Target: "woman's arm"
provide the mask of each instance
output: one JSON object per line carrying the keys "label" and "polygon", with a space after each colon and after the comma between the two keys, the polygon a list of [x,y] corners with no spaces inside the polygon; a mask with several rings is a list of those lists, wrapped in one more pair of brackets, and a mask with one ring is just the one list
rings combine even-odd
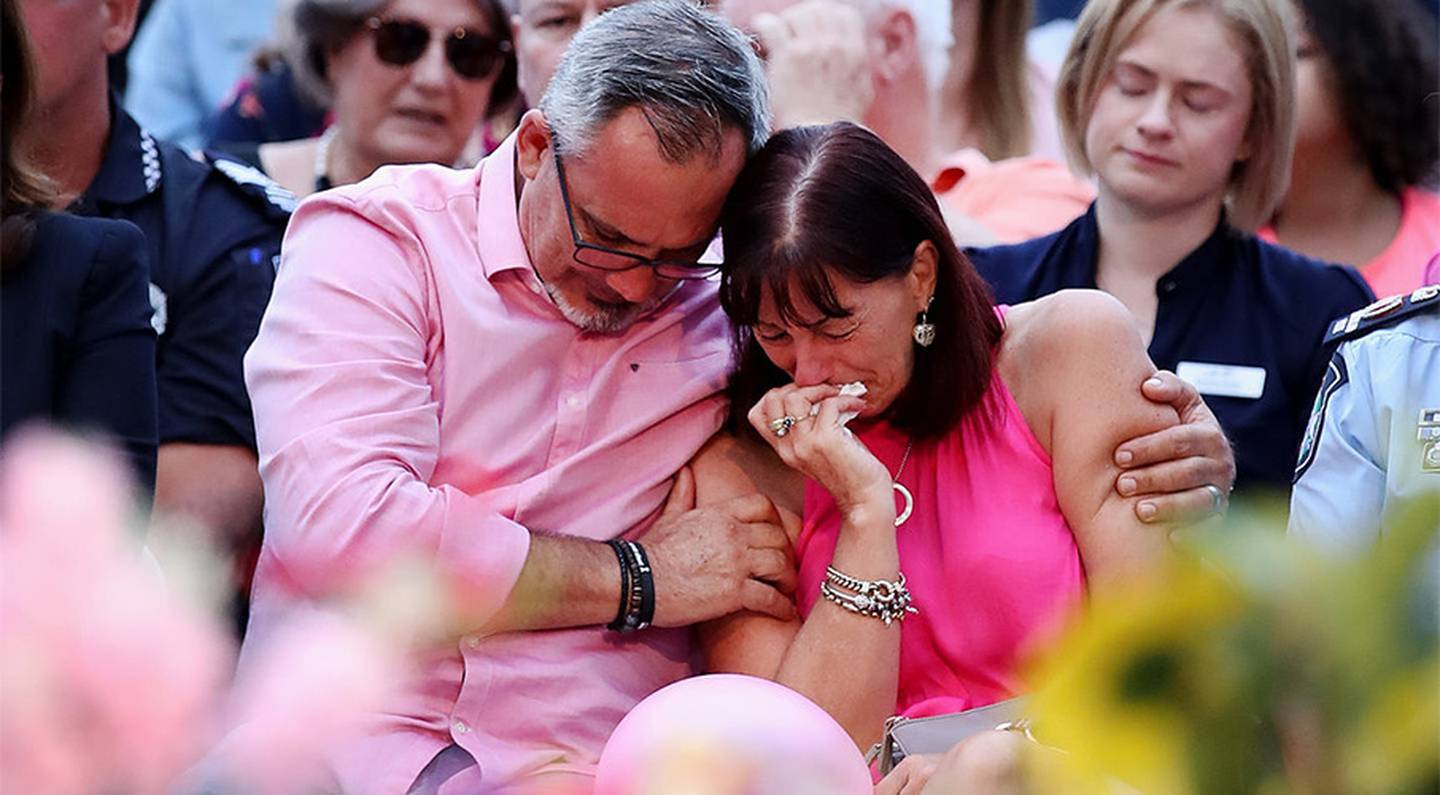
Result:
{"label": "woman's arm", "polygon": [[[799,532],[803,497],[803,477],[783,465],[772,451],[747,439],[740,439],[722,431],[711,438],[689,463],[695,478],[697,508],[720,503],[735,497],[759,493],[768,498],[776,506],[792,546]],[[784,654],[802,624],[799,618],[786,621],[749,611],[742,611],[698,625],[698,633],[706,658],[706,670],[712,672],[742,673],[774,679]]]}
{"label": "woman's arm", "polygon": [[1180,420],[1173,408],[1148,401],[1135,387],[1155,372],[1128,311],[1115,298],[1098,291],[1069,290],[1011,309],[1000,367],[1032,429],[1052,458],[1054,484],[1061,509],[1076,538],[1091,589],[1102,588],[1155,567],[1168,548],[1168,535],[1139,521],[1133,506],[1138,498],[1119,495],[1113,487],[1120,473],[1112,453],[1121,442],[1176,425]]}
{"label": "woman's arm", "polygon": [[[750,613],[738,613],[701,626],[699,632],[708,671],[744,673],[771,679],[800,692],[821,706],[846,729],[862,749],[879,740],[885,718],[894,713],[897,692],[899,653],[899,622],[888,625],[875,618],[853,614],[821,598],[806,619],[784,622]],[[776,452],[742,440],[720,436],[705,447],[693,462],[697,483],[697,506],[759,490],[778,506],[793,541],[799,529],[804,476],[780,461]],[[835,568],[860,579],[896,579],[898,572],[898,551],[895,544],[894,507],[876,499],[847,510],[832,561]],[[804,435],[835,413],[833,409],[792,429],[800,454],[813,463],[821,455],[805,448]],[[817,444],[837,446],[842,439],[831,437]],[[860,444],[846,438],[844,444]]]}

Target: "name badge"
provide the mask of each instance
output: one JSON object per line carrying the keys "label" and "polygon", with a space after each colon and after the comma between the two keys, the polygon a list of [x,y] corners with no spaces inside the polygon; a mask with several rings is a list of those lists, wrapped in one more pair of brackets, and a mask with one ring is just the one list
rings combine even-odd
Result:
{"label": "name badge", "polygon": [[1182,379],[1192,384],[1203,395],[1256,399],[1262,396],[1266,375],[1265,368],[1183,361],[1178,363],[1176,374]]}

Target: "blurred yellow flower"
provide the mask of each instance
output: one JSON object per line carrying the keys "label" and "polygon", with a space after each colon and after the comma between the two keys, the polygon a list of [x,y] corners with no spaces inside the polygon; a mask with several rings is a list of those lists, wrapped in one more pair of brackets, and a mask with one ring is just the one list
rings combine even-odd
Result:
{"label": "blurred yellow flower", "polygon": [[1192,744],[1190,714],[1196,706],[1212,706],[1226,699],[1228,671],[1236,666],[1210,639],[1244,610],[1244,600],[1218,573],[1187,564],[1162,581],[1143,583],[1093,602],[1088,615],[1071,628],[1036,666],[1034,680],[1043,683],[1032,698],[1038,739],[1068,752],[1059,768],[1050,771],[1069,778],[1037,789],[1044,792],[1111,792],[1112,777],[1152,795],[1181,795],[1192,792],[1186,761]]}
{"label": "blurred yellow flower", "polygon": [[1037,739],[1062,751],[1030,770],[1034,793],[1112,793],[1130,788],[1152,795],[1334,793],[1348,795],[1418,795],[1440,791],[1440,606],[1437,601],[1435,502],[1410,513],[1419,520],[1390,526],[1371,552],[1330,557],[1284,536],[1272,519],[1258,513],[1240,516],[1216,532],[1192,537],[1165,576],[1093,599],[1087,611],[1031,668],[1033,687],[1031,714]]}
{"label": "blurred yellow flower", "polygon": [[1352,741],[1343,749],[1347,791],[1361,793],[1384,793],[1435,792],[1440,780],[1440,712],[1440,657],[1435,657],[1411,671],[1386,683],[1373,708],[1363,715]]}

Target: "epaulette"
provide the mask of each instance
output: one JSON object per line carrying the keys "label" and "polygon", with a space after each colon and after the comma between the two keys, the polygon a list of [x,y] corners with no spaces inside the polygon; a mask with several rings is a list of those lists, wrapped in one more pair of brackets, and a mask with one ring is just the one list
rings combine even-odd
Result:
{"label": "epaulette", "polygon": [[1376,329],[1388,326],[1405,318],[1440,309],[1440,285],[1425,285],[1407,294],[1399,294],[1378,300],[1368,306],[1353,312],[1332,322],[1325,338],[1325,344],[1330,345],[1366,334]]}
{"label": "epaulette", "polygon": [[262,201],[271,215],[288,216],[294,212],[298,202],[297,197],[290,191],[277,183],[260,170],[245,163],[205,152],[200,155],[201,159],[238,187],[247,195]]}

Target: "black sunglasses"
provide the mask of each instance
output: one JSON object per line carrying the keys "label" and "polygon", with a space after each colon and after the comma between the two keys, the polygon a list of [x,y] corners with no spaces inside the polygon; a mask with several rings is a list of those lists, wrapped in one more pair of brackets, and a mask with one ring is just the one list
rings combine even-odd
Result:
{"label": "black sunglasses", "polygon": [[721,263],[704,263],[688,260],[652,259],[633,253],[584,242],[581,237],[576,224],[569,196],[564,167],[552,131],[550,148],[554,154],[562,201],[571,231],[574,245],[573,259],[584,266],[607,271],[625,271],[640,267],[651,267],[661,277],[679,280],[696,280],[709,278],[720,271]]}
{"label": "black sunglasses", "polygon": [[[445,40],[445,54],[447,62],[457,75],[468,80],[480,80],[490,75],[501,63],[512,48],[510,42],[489,36],[476,29],[458,27],[451,30]],[[376,57],[383,62],[398,67],[409,66],[422,57],[429,45],[432,33],[430,28],[414,20],[371,17],[364,24],[373,34]]]}

